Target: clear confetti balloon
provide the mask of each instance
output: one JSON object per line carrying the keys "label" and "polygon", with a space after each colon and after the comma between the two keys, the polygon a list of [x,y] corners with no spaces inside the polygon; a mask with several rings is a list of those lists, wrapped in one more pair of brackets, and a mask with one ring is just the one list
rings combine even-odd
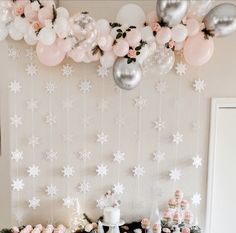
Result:
{"label": "clear confetti balloon", "polygon": [[201,17],[205,16],[212,6],[213,2],[213,0],[190,0],[189,3],[189,10],[188,15],[190,16],[197,17]]}

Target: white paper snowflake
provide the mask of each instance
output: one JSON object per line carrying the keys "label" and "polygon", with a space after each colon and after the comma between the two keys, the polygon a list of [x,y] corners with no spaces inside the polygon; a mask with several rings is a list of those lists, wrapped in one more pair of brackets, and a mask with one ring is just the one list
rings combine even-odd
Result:
{"label": "white paper snowflake", "polygon": [[29,166],[27,172],[28,172],[28,176],[35,178],[35,177],[39,176],[40,171],[39,166],[33,165],[31,166]]}
{"label": "white paper snowflake", "polygon": [[88,93],[88,91],[89,93],[92,87],[91,81],[89,80],[84,80],[80,82],[79,87],[80,91],[84,94]]}
{"label": "white paper snowflake", "polygon": [[195,90],[195,91],[200,93],[204,91],[206,86],[205,81],[200,79],[196,79],[198,80],[195,80],[193,86]]}
{"label": "white paper snowflake", "polygon": [[63,206],[67,207],[65,208],[70,208],[74,206],[74,199],[69,196],[66,197],[62,199],[63,201]]}
{"label": "white paper snowflake", "polygon": [[185,63],[181,62],[180,62],[178,63],[177,63],[175,67],[176,73],[177,75],[182,76],[186,74],[187,69],[187,65]]}
{"label": "white paper snowflake", "polygon": [[161,163],[164,159],[165,161],[165,155],[167,155],[163,152],[159,150],[157,152],[156,150],[153,154],[153,160],[159,162],[157,163]]}
{"label": "white paper snowflake", "polygon": [[18,161],[23,160],[23,151],[19,151],[18,149],[15,149],[15,151],[12,151],[11,154],[11,159],[17,161],[15,162],[20,162]]}
{"label": "white paper snowflake", "polygon": [[161,119],[159,119],[153,122],[154,124],[154,129],[158,130],[156,131],[161,131],[165,129],[166,127],[166,122]]}
{"label": "white paper snowflake", "polygon": [[113,185],[113,189],[112,189],[115,194],[119,195],[124,193],[124,185],[118,182],[118,183]]}
{"label": "white paper snowflake", "polygon": [[73,107],[73,105],[74,101],[72,99],[68,98],[62,102],[63,108],[64,109],[68,111],[72,109]]}
{"label": "white paper snowflake", "polygon": [[79,187],[79,191],[82,193],[84,193],[84,194],[89,192],[90,190],[90,184],[88,182],[84,181],[80,183],[78,189]]}
{"label": "white paper snowflake", "polygon": [[198,169],[198,168],[202,166],[202,158],[197,154],[196,156],[192,158],[193,162],[192,163],[193,166]]}
{"label": "white paper snowflake", "polygon": [[99,65],[97,71],[98,78],[99,77],[104,78],[108,77],[109,71],[110,70],[106,67],[101,65]]}
{"label": "white paper snowflake", "polygon": [[19,58],[20,54],[20,49],[12,47],[8,48],[8,57],[12,59],[13,60],[15,60]]}
{"label": "white paper snowflake", "polygon": [[39,145],[39,137],[37,137],[33,135],[31,135],[28,139],[28,145],[32,147],[33,148],[35,148],[35,146]]}
{"label": "white paper snowflake", "polygon": [[177,145],[178,145],[183,142],[183,134],[179,133],[181,132],[176,132],[176,134],[173,134],[172,137],[172,142],[176,144]]}
{"label": "white paper snowflake", "polygon": [[22,126],[22,117],[19,116],[15,114],[14,116],[10,117],[11,123],[11,125],[15,127],[16,128],[18,128],[21,124]]}
{"label": "white paper snowflake", "polygon": [[36,65],[32,63],[26,65],[26,69],[25,70],[28,76],[32,77],[36,77],[38,73],[38,69]]}
{"label": "white paper snowflake", "polygon": [[34,58],[35,56],[36,58],[36,53],[34,49],[32,47],[30,48],[25,50],[25,55],[31,62]]}
{"label": "white paper snowflake", "polygon": [[100,199],[96,201],[97,203],[96,207],[102,210],[103,209],[108,206],[108,202],[107,198],[103,197],[100,198]]}
{"label": "white paper snowflake", "polygon": [[67,78],[72,77],[74,70],[72,66],[73,65],[65,64],[67,65],[63,65],[61,72],[62,70],[62,76]]}
{"label": "white paper snowflake", "polygon": [[97,165],[96,170],[97,175],[102,177],[107,175],[108,171],[108,169],[107,165],[101,164],[99,165]]}
{"label": "white paper snowflake", "polygon": [[73,167],[68,165],[66,166],[64,166],[62,170],[63,176],[67,178],[72,177],[74,176],[74,172],[75,172]]}
{"label": "white paper snowflake", "polygon": [[97,134],[97,143],[100,143],[102,145],[108,142],[108,134],[107,136],[104,132],[100,132],[102,133]]}
{"label": "white paper snowflake", "polygon": [[79,152],[79,159],[84,160],[82,161],[86,161],[90,159],[91,157],[91,152],[85,149],[83,149],[83,150]]}
{"label": "white paper snowflake", "polygon": [[57,160],[58,156],[57,157],[58,152],[57,152],[52,149],[50,149],[50,150],[46,152],[46,159],[50,161],[51,162],[55,162],[53,161]]}
{"label": "white paper snowflake", "polygon": [[49,115],[46,115],[45,120],[45,122],[51,126],[56,123],[56,118],[55,114],[51,113],[47,114]]}
{"label": "white paper snowflake", "polygon": [[57,189],[55,185],[49,184],[51,185],[46,186],[46,190],[45,190],[48,196],[53,197],[57,195]]}
{"label": "white paper snowflake", "polygon": [[135,107],[136,107],[141,110],[146,106],[147,100],[141,96],[138,97],[134,99],[134,103]]}
{"label": "white paper snowflake", "polygon": [[138,177],[140,177],[144,175],[145,171],[143,166],[139,165],[137,166],[135,166],[132,171],[133,172],[133,176]]}
{"label": "white paper snowflake", "polygon": [[12,80],[14,81],[10,81],[9,86],[8,86],[10,90],[10,92],[14,93],[15,94],[22,92],[21,91],[22,86],[21,85],[17,80]]}
{"label": "white paper snowflake", "polygon": [[13,180],[11,186],[13,190],[14,191],[18,191],[19,193],[19,191],[23,190],[24,186],[24,184],[23,179],[21,179],[17,178]]}
{"label": "white paper snowflake", "polygon": [[108,109],[109,103],[107,100],[103,99],[98,103],[98,108],[100,111],[104,111]]}
{"label": "white paper snowflake", "polygon": [[176,168],[172,170],[171,170],[169,174],[171,180],[175,181],[180,180],[180,179],[182,175],[180,170]]}
{"label": "white paper snowflake", "polygon": [[70,133],[66,133],[68,134],[64,134],[63,137],[63,141],[66,143],[72,143],[73,141],[74,135]]}
{"label": "white paper snowflake", "polygon": [[119,149],[118,151],[117,151],[113,154],[114,158],[113,161],[119,163],[120,164],[123,160],[124,162],[125,157],[124,159],[125,153],[120,151]]}
{"label": "white paper snowflake", "polygon": [[195,193],[192,198],[191,201],[192,199],[192,204],[195,206],[197,206],[201,204],[201,199],[202,201],[201,195],[199,193]]}
{"label": "white paper snowflake", "polygon": [[167,88],[167,84],[166,81],[160,80],[159,80],[155,86],[155,90],[156,89],[158,93],[162,94],[166,92]]}
{"label": "white paper snowflake", "polygon": [[50,81],[51,82],[47,82],[45,88],[47,93],[51,95],[52,94],[55,92],[56,87],[55,83],[54,83]]}
{"label": "white paper snowflake", "polygon": [[34,197],[28,201],[29,203],[29,208],[32,208],[34,210],[38,207],[40,207],[40,199],[38,199],[35,197]]}
{"label": "white paper snowflake", "polygon": [[38,109],[38,101],[36,99],[32,98],[26,102],[27,106],[27,109],[33,112],[37,109]]}

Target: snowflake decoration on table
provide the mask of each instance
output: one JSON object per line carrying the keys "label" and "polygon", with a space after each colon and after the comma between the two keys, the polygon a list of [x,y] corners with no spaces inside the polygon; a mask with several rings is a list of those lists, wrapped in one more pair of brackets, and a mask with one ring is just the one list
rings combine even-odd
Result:
{"label": "snowflake decoration on table", "polygon": [[160,163],[165,160],[165,156],[166,154],[165,153],[160,151],[159,149],[157,152],[156,150],[153,154],[153,160],[158,162],[159,163]]}
{"label": "snowflake decoration on table", "polygon": [[11,159],[17,161],[15,162],[20,162],[18,161],[23,160],[23,152],[18,150],[19,149],[15,149],[15,151],[12,151],[11,154]]}
{"label": "snowflake decoration on table", "polygon": [[8,57],[12,59],[13,60],[15,60],[19,58],[20,54],[20,49],[11,47],[9,48],[8,49]]}
{"label": "snowflake decoration on table", "polygon": [[18,225],[22,225],[23,221],[23,213],[18,210],[15,212],[15,219]]}
{"label": "snowflake decoration on table", "polygon": [[74,176],[74,172],[75,172],[73,167],[68,165],[66,166],[64,166],[62,170],[63,176],[67,178],[72,177]]}
{"label": "snowflake decoration on table", "polygon": [[61,68],[62,76],[67,78],[72,77],[74,70],[72,66],[73,65],[65,64],[67,65],[63,65],[62,70]]}
{"label": "snowflake decoration on table", "polygon": [[74,206],[74,199],[69,196],[66,197],[62,199],[63,203],[63,206],[67,207],[65,208],[70,208]]}
{"label": "snowflake decoration on table", "polygon": [[114,193],[115,194],[119,195],[124,193],[124,189],[125,189],[123,184],[122,184],[118,182],[117,184],[114,184],[112,189]]}
{"label": "snowflake decoration on table", "polygon": [[108,134],[107,136],[104,132],[100,132],[102,133],[97,134],[97,143],[100,143],[102,145],[108,142]]}
{"label": "snowflake decoration on table", "polygon": [[73,107],[73,105],[74,101],[72,99],[68,98],[62,102],[63,108],[64,109],[66,109],[68,111],[72,109]]}
{"label": "snowflake decoration on table", "polygon": [[85,149],[83,149],[83,150],[79,152],[79,159],[84,160],[82,161],[86,161],[90,159],[91,157],[91,152]]}
{"label": "snowflake decoration on table", "polygon": [[98,109],[102,111],[104,111],[108,109],[109,103],[107,100],[103,99],[98,103]]}
{"label": "snowflake decoration on table", "polygon": [[36,65],[32,63],[29,64],[28,63],[25,70],[28,76],[33,77],[37,76],[38,72],[38,69]]}
{"label": "snowflake decoration on table", "polygon": [[84,193],[84,194],[89,192],[90,190],[90,184],[88,182],[84,181],[80,183],[78,189],[79,187],[79,191],[82,193]]}
{"label": "snowflake decoration on table", "polygon": [[51,126],[56,123],[56,118],[55,114],[51,113],[47,114],[49,115],[46,115],[45,120],[45,122]]}
{"label": "snowflake decoration on table", "polygon": [[35,146],[39,145],[39,137],[37,137],[33,135],[31,135],[28,139],[28,145],[29,145],[33,148],[35,148]]}
{"label": "snowflake decoration on table", "polygon": [[38,207],[40,207],[40,199],[38,199],[35,197],[34,197],[28,201],[29,203],[29,208],[32,208],[34,210]]}
{"label": "snowflake decoration on table", "polygon": [[195,90],[195,91],[200,93],[204,91],[206,86],[205,81],[200,79],[196,79],[198,80],[195,80],[193,86]]}
{"label": "snowflake decoration on table", "polygon": [[141,96],[138,97],[134,99],[134,103],[135,107],[136,107],[141,110],[146,106],[147,100]]}
{"label": "snowflake decoration on table", "polygon": [[159,80],[155,86],[155,90],[156,89],[158,93],[162,94],[166,92],[167,88],[167,84],[166,81],[160,80]]}
{"label": "snowflake decoration on table", "polygon": [[37,109],[38,109],[38,101],[36,99],[32,98],[26,102],[27,106],[27,109],[33,112]]}
{"label": "snowflake decoration on table", "polygon": [[180,133],[180,132],[176,132],[178,133],[172,135],[172,142],[176,144],[177,145],[178,145],[183,142],[183,134]]}
{"label": "snowflake decoration on table", "polygon": [[35,177],[39,176],[40,171],[39,166],[31,165],[33,166],[29,166],[27,172],[28,172],[28,176],[35,178]]}
{"label": "snowflake decoration on table", "polygon": [[107,165],[101,164],[99,165],[97,165],[96,170],[97,175],[102,177],[107,175],[108,171],[108,169]]}
{"label": "snowflake decoration on table", "polygon": [[197,206],[201,204],[201,199],[202,201],[201,195],[199,193],[195,193],[191,199],[192,200],[192,204],[195,206]]}
{"label": "snowflake decoration on table", "polygon": [[33,60],[36,55],[35,49],[34,51],[32,47],[28,49],[27,48],[25,52],[25,56],[31,61]]}
{"label": "snowflake decoration on table", "polygon": [[108,206],[108,202],[107,198],[103,197],[100,198],[100,199],[96,201],[97,203],[96,207],[102,210],[103,209]]}
{"label": "snowflake decoration on table", "polygon": [[92,87],[91,81],[89,80],[84,80],[80,82],[79,87],[80,91],[84,94],[88,93],[88,91],[89,93]]}
{"label": "snowflake decoration on table", "polygon": [[9,87],[10,91],[11,92],[15,94],[22,92],[21,91],[22,86],[21,85],[17,80],[12,80],[14,81],[10,81],[10,83],[8,87]]}
{"label": "snowflake decoration on table", "polygon": [[144,175],[145,172],[144,167],[143,167],[140,165],[137,166],[136,165],[132,171],[133,172],[133,176],[138,177],[138,178]]}
{"label": "snowflake decoration on table", "polygon": [[182,175],[180,170],[176,168],[172,170],[171,170],[169,174],[171,180],[175,181],[180,180],[180,179]]}
{"label": "snowflake decoration on table", "polygon": [[48,196],[53,197],[57,195],[57,189],[55,185],[49,184],[51,185],[46,186],[46,190],[45,190]]}
{"label": "snowflake decoration on table", "polygon": [[15,114],[14,116],[10,117],[11,123],[11,125],[15,127],[16,128],[18,128],[21,124],[22,126],[22,117],[19,116]]}
{"label": "snowflake decoration on table", "polygon": [[104,78],[108,77],[109,71],[109,69],[105,66],[99,65],[97,71],[98,78],[99,77]]}
{"label": "snowflake decoration on table", "polygon": [[63,141],[66,143],[72,143],[73,141],[74,135],[69,133],[65,134],[63,136]]}
{"label": "snowflake decoration on table", "polygon": [[47,82],[45,88],[47,93],[51,95],[52,94],[55,92],[56,87],[55,83],[54,83],[50,81],[51,82]]}
{"label": "snowflake decoration on table", "polygon": [[18,192],[22,190],[23,190],[24,186],[24,184],[23,179],[21,179],[17,178],[13,180],[11,185],[13,190],[14,191],[18,191]]}
{"label": "snowflake decoration on table", "polygon": [[176,64],[175,69],[177,75],[182,76],[186,74],[187,69],[187,65],[185,63],[181,62],[180,62]]}
{"label": "snowflake decoration on table", "polygon": [[126,159],[124,158],[125,154],[125,153],[120,151],[119,149],[118,151],[117,151],[113,154],[114,158],[113,161],[119,163],[119,164]]}
{"label": "snowflake decoration on table", "polygon": [[161,119],[159,119],[153,122],[154,124],[154,129],[158,130],[156,131],[161,131],[165,129],[166,127],[166,122]]}
{"label": "snowflake decoration on table", "polygon": [[57,157],[58,152],[57,152],[52,149],[50,149],[50,150],[46,152],[46,159],[50,161],[50,162],[54,162],[54,160],[57,160],[58,156]]}
{"label": "snowflake decoration on table", "polygon": [[198,169],[198,168],[202,166],[202,158],[197,154],[196,156],[192,158],[192,162],[193,160],[192,164],[194,167]]}

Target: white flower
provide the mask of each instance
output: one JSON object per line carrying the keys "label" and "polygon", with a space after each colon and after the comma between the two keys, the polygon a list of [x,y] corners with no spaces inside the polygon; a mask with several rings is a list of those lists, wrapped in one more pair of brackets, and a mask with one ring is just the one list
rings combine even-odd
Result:
{"label": "white flower", "polygon": [[159,80],[155,86],[156,89],[158,93],[162,94],[166,92],[167,87],[167,83],[165,81],[161,80]]}
{"label": "white flower", "polygon": [[34,111],[38,108],[38,101],[36,99],[32,98],[26,102],[27,106],[27,109],[33,112]]}
{"label": "white flower", "polygon": [[29,75],[27,76],[34,77],[38,74],[38,69],[36,65],[32,63],[28,64],[27,63],[26,69],[26,73]]}
{"label": "white flower", "polygon": [[169,174],[171,180],[175,181],[180,180],[180,179],[182,175],[180,170],[176,168],[172,170],[171,170]]}
{"label": "white flower", "polygon": [[91,152],[85,149],[79,152],[79,158],[84,161],[86,161],[90,159],[91,157]]}
{"label": "white flower", "polygon": [[192,198],[191,201],[192,199],[192,204],[195,206],[197,206],[201,204],[201,199],[202,201],[201,195],[199,193],[195,193]]}
{"label": "white flower", "polygon": [[108,206],[108,202],[107,198],[103,197],[100,198],[100,199],[96,201],[97,203],[96,207],[102,210],[103,209]]}
{"label": "white flower", "polygon": [[18,161],[23,160],[23,152],[18,150],[17,148],[16,150],[11,152],[11,159],[17,161],[15,162],[20,162]]}
{"label": "white flower", "polygon": [[92,87],[91,81],[89,80],[84,80],[82,81],[81,81],[79,85],[80,91],[84,94],[88,93],[88,91],[89,93]]}
{"label": "white flower", "polygon": [[18,128],[21,124],[22,126],[22,118],[19,116],[15,114],[14,116],[10,117],[11,122],[11,126],[12,125],[16,128]]}
{"label": "white flower", "polygon": [[102,99],[98,104],[98,108],[99,110],[104,111],[108,109],[108,105],[109,105],[108,101],[104,99]]}
{"label": "white flower", "polygon": [[159,149],[159,151],[155,151],[153,154],[154,158],[153,156],[153,160],[158,162],[158,163],[162,162],[165,158],[165,153],[160,151]]}
{"label": "white flower", "polygon": [[114,158],[113,160],[114,162],[118,162],[120,164],[123,160],[124,162],[124,159],[125,153],[120,151],[119,149],[118,151],[113,154]]}
{"label": "white flower", "polygon": [[192,165],[196,168],[198,168],[202,166],[202,158],[197,154],[196,156],[192,158],[193,162]]}
{"label": "white flower", "polygon": [[124,192],[124,185],[118,182],[118,183],[113,185],[113,192],[118,195],[125,193]]}
{"label": "white flower", "polygon": [[63,176],[67,178],[72,177],[73,177],[74,173],[74,168],[71,166],[66,165],[68,166],[64,166],[62,170]]}
{"label": "white flower", "polygon": [[56,116],[52,113],[48,113],[50,114],[46,115],[45,119],[46,123],[50,125],[51,126],[56,123]]}
{"label": "white flower", "polygon": [[51,197],[53,197],[57,195],[57,190],[56,186],[55,186],[51,184],[47,186],[45,192],[46,190],[47,195]]}
{"label": "white flower", "polygon": [[10,91],[11,92],[15,94],[19,93],[20,92],[22,87],[18,81],[14,80],[12,81],[11,81],[8,87],[9,87]]}
{"label": "white flower", "polygon": [[28,176],[32,176],[34,179],[37,175],[38,177],[40,172],[39,166],[31,165],[33,166],[29,166],[27,172],[28,172]]}
{"label": "white flower", "polygon": [[74,206],[74,199],[69,196],[65,197],[67,198],[63,198],[63,206],[67,207],[65,208],[70,208]]}
{"label": "white flower", "polygon": [[164,121],[161,120],[163,119],[159,119],[155,121],[154,122],[154,129],[158,130],[156,131],[161,131],[166,128],[166,122]]}
{"label": "white flower", "polygon": [[134,103],[135,107],[136,107],[141,110],[146,106],[146,104],[147,100],[141,96],[138,97],[134,99]]}
{"label": "white flower", "polygon": [[19,58],[20,54],[20,50],[16,48],[11,47],[9,48],[8,49],[8,57],[12,59],[13,60],[15,60]]}
{"label": "white flower", "polygon": [[17,178],[13,180],[11,185],[13,190],[14,191],[18,191],[18,192],[22,190],[23,190],[24,186],[24,183],[22,179]]}
{"label": "white flower", "polygon": [[61,72],[62,70],[62,76],[66,77],[67,78],[72,77],[74,71],[72,65],[66,64],[67,65],[63,65]]}
{"label": "white flower", "polygon": [[107,136],[104,132],[100,132],[102,133],[97,134],[97,142],[101,144],[102,145],[108,142],[108,134]]}
{"label": "white flower", "polygon": [[180,63],[177,63],[175,67],[176,73],[177,75],[182,76],[186,74],[187,69],[187,65],[182,62],[178,62]]}
{"label": "white flower", "polygon": [[88,193],[90,190],[90,184],[88,182],[84,181],[79,184],[79,189],[81,193]]}
{"label": "white flower", "polygon": [[103,78],[108,77],[109,71],[110,70],[106,67],[101,65],[99,66],[98,67],[97,71],[98,77],[99,77]]}
{"label": "white flower", "polygon": [[97,167],[96,171],[97,175],[102,177],[107,175],[108,171],[108,169],[107,165],[101,164],[99,165],[97,165]]}
{"label": "white flower", "polygon": [[178,131],[177,133],[172,135],[172,139],[173,137],[172,142],[175,143],[177,145],[178,145],[183,142],[183,134],[180,134]]}
{"label": "white flower", "polygon": [[144,167],[143,167],[140,165],[136,166],[135,166],[133,170],[132,169],[133,174],[135,177],[139,177],[143,176],[145,172]]}
{"label": "white flower", "polygon": [[32,208],[34,210],[38,207],[40,207],[40,199],[38,199],[35,197],[34,197],[28,201],[29,203],[29,208]]}
{"label": "white flower", "polygon": [[195,90],[195,91],[200,93],[204,91],[206,86],[205,81],[200,79],[196,80],[195,79],[193,86]]}
{"label": "white flower", "polygon": [[58,152],[57,152],[52,149],[50,149],[50,150],[46,152],[46,159],[50,161],[50,162],[54,162],[54,159],[55,161],[58,157],[57,156]]}
{"label": "white flower", "polygon": [[29,137],[28,140],[28,145],[29,145],[33,148],[37,145],[39,144],[39,138],[33,135]]}
{"label": "white flower", "polygon": [[45,88],[48,94],[50,94],[50,95],[54,93],[56,88],[55,83],[54,83],[50,81],[50,82],[47,83]]}

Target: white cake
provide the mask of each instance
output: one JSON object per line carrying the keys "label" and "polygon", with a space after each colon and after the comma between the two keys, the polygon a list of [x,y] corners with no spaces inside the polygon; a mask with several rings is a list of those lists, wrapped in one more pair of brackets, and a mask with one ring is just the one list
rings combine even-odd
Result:
{"label": "white cake", "polygon": [[108,224],[118,224],[120,221],[120,209],[116,207],[107,207],[105,208],[104,208],[103,212],[104,222]]}

